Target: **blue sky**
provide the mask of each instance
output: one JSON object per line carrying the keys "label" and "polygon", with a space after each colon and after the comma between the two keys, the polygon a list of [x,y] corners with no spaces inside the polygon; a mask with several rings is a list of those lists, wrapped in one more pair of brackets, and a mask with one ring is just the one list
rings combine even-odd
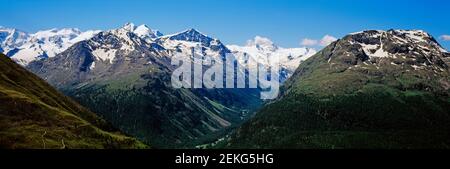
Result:
{"label": "blue sky", "polygon": [[320,40],[324,35],[330,35],[338,38],[352,32],[369,29],[422,29],[432,34],[445,48],[450,49],[450,42],[439,37],[443,35],[450,35],[450,2],[442,0],[376,0],[357,1],[353,0],[312,0],[308,1],[276,0],[163,0],[77,0],[0,0],[1,26],[17,28],[25,31],[32,32],[39,30],[53,28],[75,27],[82,30],[95,29],[111,29],[119,27],[128,21],[137,24],[145,24],[166,34],[178,32],[190,28],[195,28],[207,34],[220,39],[227,44],[242,44],[257,35],[270,38],[277,44],[284,47],[298,47],[303,38]]}

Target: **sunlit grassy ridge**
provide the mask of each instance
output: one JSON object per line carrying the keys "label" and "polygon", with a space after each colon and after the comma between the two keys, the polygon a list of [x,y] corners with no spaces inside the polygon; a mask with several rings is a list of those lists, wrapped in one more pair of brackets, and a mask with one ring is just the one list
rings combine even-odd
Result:
{"label": "sunlit grassy ridge", "polygon": [[33,74],[27,71],[2,54],[0,60],[0,147],[5,148],[146,148],[148,147],[135,139],[124,135],[114,129],[107,123],[88,110],[78,104],[54,89],[44,81]]}

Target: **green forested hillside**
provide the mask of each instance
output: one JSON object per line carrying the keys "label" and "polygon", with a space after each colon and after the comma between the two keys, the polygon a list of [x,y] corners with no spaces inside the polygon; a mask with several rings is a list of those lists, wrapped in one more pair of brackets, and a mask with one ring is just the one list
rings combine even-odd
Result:
{"label": "green forested hillside", "polygon": [[449,56],[448,52],[443,51],[432,37],[420,31],[414,32],[415,38],[420,37],[424,40],[414,41],[400,31],[388,30],[390,31],[368,31],[346,37],[333,43],[300,65],[293,76],[284,84],[280,98],[266,105],[254,117],[235,132],[222,146],[234,148],[450,148],[450,130],[449,63],[445,61]]}

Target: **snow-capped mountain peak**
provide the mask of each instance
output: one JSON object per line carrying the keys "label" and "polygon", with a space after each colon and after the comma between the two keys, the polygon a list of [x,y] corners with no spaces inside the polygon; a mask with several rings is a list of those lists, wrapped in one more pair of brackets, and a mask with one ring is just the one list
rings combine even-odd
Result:
{"label": "snow-capped mountain peak", "polygon": [[[3,51],[14,60],[20,64],[26,65],[30,62],[35,60],[49,57],[53,57],[57,54],[60,53],[79,41],[85,40],[90,38],[94,35],[100,31],[89,31],[83,32],[78,29],[74,28],[68,28],[58,29],[54,28],[54,29],[45,30],[30,34],[12,29],[8,29],[12,31],[8,37],[2,44],[2,48],[7,50]],[[10,45],[4,45],[9,43],[11,38],[9,37],[14,37]],[[0,37],[1,40],[1,34]]]}
{"label": "snow-capped mountain peak", "polygon": [[371,58],[384,57],[396,57],[400,55],[404,52],[413,51],[427,55],[434,51],[439,52],[448,52],[443,48],[439,44],[431,35],[426,32],[422,30],[395,30],[391,29],[386,31],[380,30],[371,30],[354,33],[350,34],[347,38],[349,42],[353,45],[360,45],[364,51],[366,55]]}
{"label": "snow-capped mountain peak", "polygon": [[162,33],[156,30],[152,30],[150,27],[145,24],[144,24],[137,26],[136,27],[134,23],[127,23],[122,27],[120,28],[115,30],[115,32],[122,34],[127,34],[125,33],[131,32],[135,34],[139,37],[150,42],[150,41],[163,35]]}
{"label": "snow-capped mountain peak", "polygon": [[125,24],[124,25],[122,28],[119,29],[122,29],[126,31],[131,32],[135,30],[136,29],[136,25],[135,27],[134,23],[131,23],[129,22]]}
{"label": "snow-capped mountain peak", "polygon": [[204,34],[193,28],[189,28],[191,29],[188,29],[179,33],[178,33],[171,35],[167,35],[167,38],[168,36],[170,40],[175,40],[186,41],[195,42],[208,43],[208,45],[210,41],[214,40],[214,39]]}
{"label": "snow-capped mountain peak", "polygon": [[136,28],[133,32],[139,36],[141,36],[139,37],[143,36],[150,34],[153,34],[153,32],[147,25],[143,24],[137,27]]}
{"label": "snow-capped mountain peak", "polygon": [[32,41],[36,40],[42,42],[42,43],[51,42],[63,46],[61,45],[65,45],[63,43],[67,42],[75,38],[82,33],[80,30],[72,28],[68,28],[58,29],[54,28],[49,30],[39,31],[33,34],[31,34]]}
{"label": "snow-capped mountain peak", "polygon": [[[242,56],[245,55],[261,64],[268,66],[273,66],[273,64],[278,64],[281,70],[280,79],[283,81],[289,77],[295,70],[300,64],[300,63],[316,53],[316,50],[311,48],[284,48],[276,46],[270,39],[260,36],[256,36],[254,39],[248,40],[246,46],[231,45],[227,45],[228,50],[229,49],[238,56]],[[277,60],[277,62],[274,61]]]}
{"label": "snow-capped mountain peak", "polygon": [[218,56],[225,57],[225,53],[230,53],[230,50],[223,44],[218,39],[212,38],[206,35],[195,29],[191,28],[181,32],[169,35],[162,36],[154,41],[158,42],[165,48],[175,52],[181,53],[185,53],[186,55],[190,55],[192,48],[202,49],[197,51],[199,55]]}
{"label": "snow-capped mountain peak", "polygon": [[415,70],[431,70],[435,72],[444,72],[448,70],[448,66],[450,63],[450,55],[431,35],[424,31],[420,30],[395,30],[391,29],[386,31],[378,30],[369,30],[350,34],[339,40],[335,44],[331,46],[335,55],[327,58],[330,65],[343,62],[346,64],[354,65],[350,68],[360,69],[359,68],[365,69],[373,67],[377,69],[388,69],[393,66],[399,68],[407,68],[408,71]]}
{"label": "snow-capped mountain peak", "polygon": [[[96,39],[90,43],[93,43],[93,54],[99,59],[113,61],[115,56],[115,51],[125,52],[127,53],[132,52],[135,48],[137,46],[143,45],[148,47],[152,47],[156,49],[164,49],[151,41],[157,37],[152,29],[145,25],[136,26],[132,23],[127,23],[119,28],[106,31],[95,30],[81,31],[76,28],[67,28],[59,29],[55,28],[47,30],[43,30],[32,34],[28,34],[24,32],[17,31],[16,29],[0,28],[0,39],[1,41],[0,52],[5,53],[18,63],[25,66],[33,61],[53,57],[79,42],[85,40]],[[144,43],[143,41],[147,41],[149,43]]]}
{"label": "snow-capped mountain peak", "polygon": [[4,52],[7,53],[12,50],[24,44],[29,37],[29,34],[25,32],[15,29],[0,27],[0,52]]}
{"label": "snow-capped mountain peak", "polygon": [[278,45],[277,47],[270,39],[264,37],[258,36],[257,35],[254,39],[250,40],[248,40],[246,46],[249,47],[255,47],[259,49],[259,50],[270,51],[274,51],[278,49]]}
{"label": "snow-capped mountain peak", "polygon": [[96,36],[87,41],[87,43],[92,53],[95,58],[91,65],[92,69],[96,65],[97,65],[96,61],[102,61],[103,63],[107,63],[112,64],[116,61],[128,56],[133,55],[137,53],[142,53],[138,55],[146,55],[146,53],[151,52],[158,53],[156,52],[165,49],[159,45],[155,43],[153,38],[157,38],[156,37],[151,29],[146,25],[135,26],[131,23],[127,23],[122,27],[119,28],[101,32]]}
{"label": "snow-capped mountain peak", "polygon": [[137,27],[136,28],[133,32],[140,37],[146,39],[144,38],[149,38],[153,39],[158,37],[163,35],[162,34],[162,33],[156,30],[153,30],[146,25],[144,24],[141,25]]}

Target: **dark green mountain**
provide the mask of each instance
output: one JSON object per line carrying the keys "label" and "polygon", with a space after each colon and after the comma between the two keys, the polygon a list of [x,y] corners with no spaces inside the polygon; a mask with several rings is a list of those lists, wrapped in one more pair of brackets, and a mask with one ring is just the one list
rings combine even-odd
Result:
{"label": "dark green mountain", "polygon": [[8,58],[8,57],[0,53],[0,148],[51,148],[51,149],[64,148],[146,148],[147,146],[133,138],[123,135],[93,113],[78,104],[60,93],[37,76],[29,72]]}
{"label": "dark green mountain", "polygon": [[338,148],[450,148],[450,99],[449,95],[450,81],[449,61],[450,55],[436,41],[433,37],[422,31],[388,30],[390,31],[366,31],[349,35],[331,44],[318,53],[302,63],[293,76],[284,84],[281,96],[276,100],[266,105],[250,120],[237,130],[218,147],[224,146],[230,148],[325,148],[329,149]]}

